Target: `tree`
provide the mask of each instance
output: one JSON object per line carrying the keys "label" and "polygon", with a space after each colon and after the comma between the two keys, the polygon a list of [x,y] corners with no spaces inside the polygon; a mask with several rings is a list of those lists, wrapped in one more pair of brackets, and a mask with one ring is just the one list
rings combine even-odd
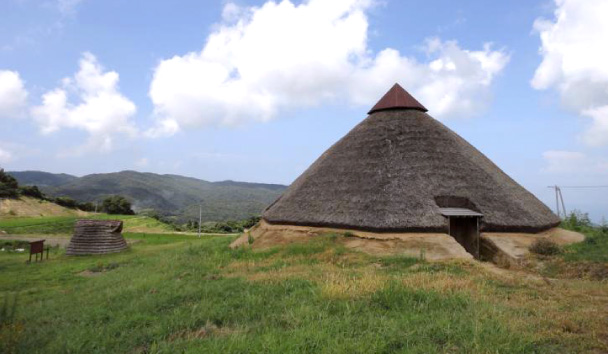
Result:
{"label": "tree", "polygon": [[0,198],[18,198],[18,183],[16,179],[9,174],[5,173],[3,169],[0,169]]}
{"label": "tree", "polygon": [[59,197],[55,198],[54,202],[59,205],[64,207],[71,208],[73,209],[77,207],[78,204],[77,201],[69,197],[64,197],[66,196],[62,197]]}
{"label": "tree", "polygon": [[115,195],[107,198],[103,200],[102,205],[102,210],[110,214],[114,214],[131,215],[135,214],[131,207],[131,203],[124,197],[119,195]]}
{"label": "tree", "polygon": [[45,195],[41,192],[37,186],[33,185],[34,186],[23,186],[19,188],[20,192],[21,195],[26,196],[27,196],[39,199],[45,199]]}
{"label": "tree", "polygon": [[564,226],[567,228],[572,229],[576,231],[580,231],[584,227],[588,227],[592,226],[591,220],[588,215],[588,213],[584,213],[578,210],[573,210],[563,221]]}
{"label": "tree", "polygon": [[95,211],[95,204],[94,204],[91,202],[80,202],[77,204],[77,208],[83,211],[87,211],[90,212]]}

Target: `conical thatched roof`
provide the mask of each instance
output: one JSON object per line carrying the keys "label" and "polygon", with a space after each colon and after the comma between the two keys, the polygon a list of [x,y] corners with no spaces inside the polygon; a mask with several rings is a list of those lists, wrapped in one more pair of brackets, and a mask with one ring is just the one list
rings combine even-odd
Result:
{"label": "conical thatched roof", "polygon": [[537,232],[556,226],[560,221],[543,203],[507,175],[479,151],[444,125],[425,113],[426,109],[397,84],[380,101],[365,119],[315,161],[288,189],[279,199],[265,210],[263,217],[267,222],[277,224],[316,226],[353,229],[382,232],[447,231],[446,218],[441,214],[440,207],[453,207],[466,208],[483,214],[480,227],[485,231]]}
{"label": "conical thatched roof", "polygon": [[66,255],[86,255],[112,253],[119,252],[127,248],[127,244],[121,233],[123,226],[123,222],[119,220],[78,220],[75,224],[74,233],[66,250]]}

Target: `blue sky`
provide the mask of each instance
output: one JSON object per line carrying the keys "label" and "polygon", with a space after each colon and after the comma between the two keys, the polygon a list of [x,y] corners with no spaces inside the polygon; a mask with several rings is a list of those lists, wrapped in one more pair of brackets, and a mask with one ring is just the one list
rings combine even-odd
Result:
{"label": "blue sky", "polygon": [[[270,2],[260,1],[226,1],[8,0],[0,2],[0,166],[10,170],[41,170],[79,175],[128,169],[185,175],[210,180],[234,180],[289,184],[324,151],[365,117],[367,111],[394,82],[399,82],[429,108],[428,112],[465,138],[521,184],[553,208],[553,194],[548,185],[608,185],[608,65],[608,51],[606,47],[608,6],[601,0],[513,1],[505,2],[469,1],[323,0]],[[563,189],[566,207],[588,211],[597,221],[608,214],[608,188],[598,189]]]}

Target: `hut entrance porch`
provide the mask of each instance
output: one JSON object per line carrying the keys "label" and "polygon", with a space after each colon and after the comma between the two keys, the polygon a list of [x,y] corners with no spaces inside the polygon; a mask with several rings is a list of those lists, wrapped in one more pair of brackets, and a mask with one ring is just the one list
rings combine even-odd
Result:
{"label": "hut entrance porch", "polygon": [[446,217],[448,222],[448,234],[456,239],[457,242],[464,247],[467,252],[473,255],[476,259],[480,259],[480,243],[479,222],[483,214],[466,208],[440,208],[442,215]]}
{"label": "hut entrance porch", "polygon": [[464,247],[467,252],[471,254],[477,259],[479,258],[479,217],[458,217],[453,216],[449,217],[449,235],[455,238],[458,243]]}

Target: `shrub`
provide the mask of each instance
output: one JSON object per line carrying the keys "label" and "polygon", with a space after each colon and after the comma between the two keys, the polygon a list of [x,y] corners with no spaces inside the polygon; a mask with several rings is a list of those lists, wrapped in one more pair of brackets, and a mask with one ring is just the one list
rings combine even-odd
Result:
{"label": "shrub", "polygon": [[537,240],[530,246],[529,250],[536,254],[549,256],[556,255],[561,253],[561,247],[554,242],[545,238],[542,238]]}
{"label": "shrub", "polygon": [[261,219],[261,217],[259,216],[254,216],[245,220],[242,224],[242,228],[247,229],[248,229],[256,225]]}

